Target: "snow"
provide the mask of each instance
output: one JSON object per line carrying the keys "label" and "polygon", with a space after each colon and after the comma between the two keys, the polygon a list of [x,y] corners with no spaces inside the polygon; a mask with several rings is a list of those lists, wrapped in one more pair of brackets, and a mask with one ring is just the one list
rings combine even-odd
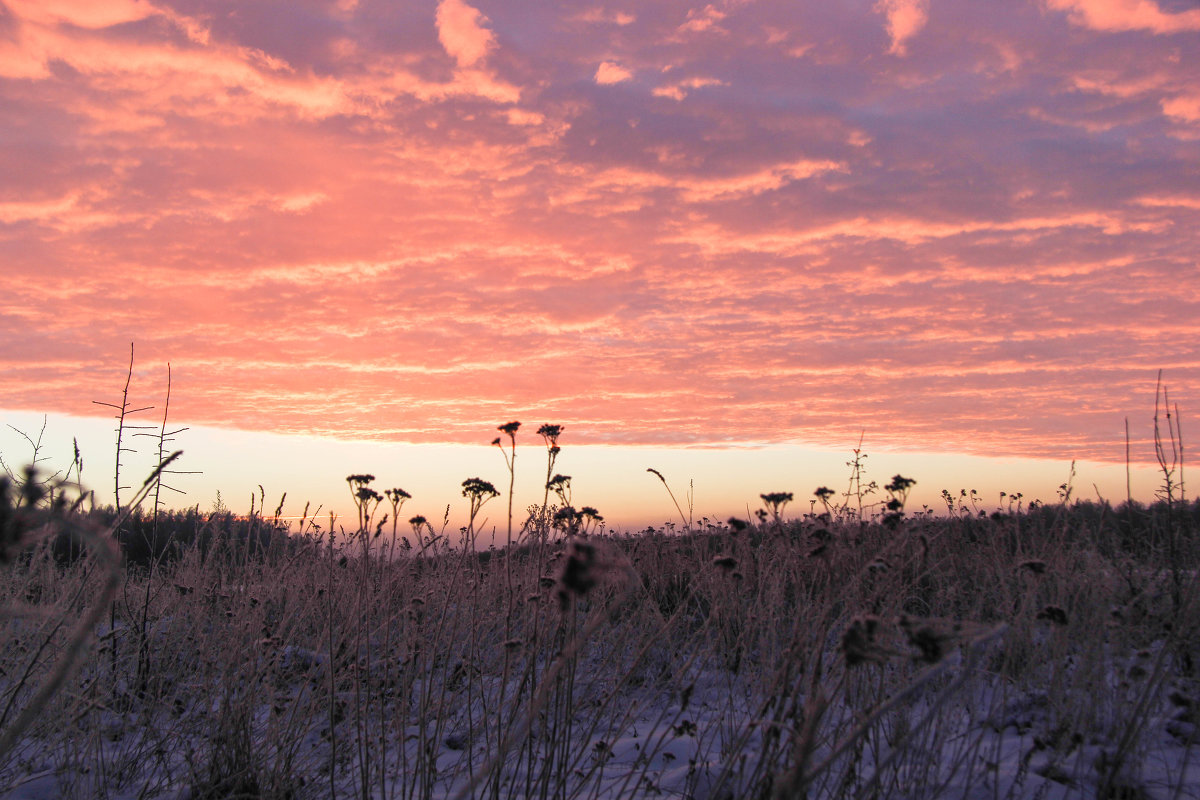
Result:
{"label": "snow", "polygon": [[[1019,691],[1002,678],[961,660],[944,668],[944,679],[871,728],[854,750],[855,765],[835,765],[811,787],[813,797],[872,796],[903,798],[1087,798],[1099,796],[1102,771],[1115,757],[1119,741],[1099,730],[1090,735],[1063,729],[1046,691]],[[769,700],[752,670],[736,676],[720,666],[693,662],[685,674],[606,695],[608,654],[596,653],[580,664],[572,739],[544,756],[559,759],[564,772],[553,774],[552,796],[591,798],[656,797],[705,799],[746,797],[765,747],[771,722],[758,716]],[[93,743],[113,771],[107,776],[72,773],[71,749],[35,736],[26,740],[0,776],[8,799],[36,800],[93,794],[119,800],[138,798],[197,798],[183,779],[202,769],[188,755],[205,751],[206,739],[180,721],[218,713],[221,699],[193,690],[187,709],[107,708]],[[477,795],[467,784],[489,762],[495,742],[470,741],[470,715],[480,706],[461,699],[440,715],[441,727],[410,725],[390,743],[387,783],[372,782],[370,797],[420,795],[435,798]],[[1200,759],[1196,759],[1196,710],[1172,704],[1166,682],[1152,699],[1144,731],[1132,743],[1114,797],[1163,798],[1200,797]],[[282,701],[285,706],[322,685],[328,659],[321,653],[286,644],[276,654],[280,672],[292,681],[274,698],[253,698],[255,735],[265,735],[279,719],[268,705]],[[329,786],[320,766],[328,761],[331,745],[320,719],[312,719],[294,757],[311,768],[312,780],[296,796],[329,796]],[[526,763],[503,762],[500,797],[515,797],[546,792],[544,773],[528,771]],[[846,698],[828,710],[830,729],[844,730],[862,714]],[[418,747],[426,747],[435,768],[425,781],[415,780],[410,767],[422,761]],[[350,718],[339,722],[338,739],[352,750],[357,734]],[[964,669],[973,669],[956,695],[939,704],[938,700]],[[359,796],[354,782],[344,775],[335,781],[337,797]],[[478,683],[483,695],[495,700],[500,685],[494,675]],[[932,710],[935,717],[909,740],[904,729]],[[818,764],[832,749],[833,741],[822,741],[809,762]],[[547,734],[549,722],[539,717],[529,729],[535,740]],[[1113,687],[1122,683],[1122,663],[1109,674]],[[781,773],[788,763],[782,751],[773,762]],[[168,741],[172,752],[145,755]],[[877,777],[876,767],[894,758],[887,770]],[[518,682],[511,679],[505,693],[515,695]],[[353,703],[352,693],[341,694],[346,706]],[[691,687],[684,706],[681,686]]]}
{"label": "snow", "polygon": [[[487,797],[610,800],[633,797],[720,800],[768,796],[802,776],[809,798],[1045,798],[1164,800],[1200,797],[1200,684],[1189,648],[1190,605],[1171,619],[1167,596],[1121,600],[1119,578],[1098,570],[1079,577],[1053,567],[1037,579],[1000,564],[998,585],[1024,591],[1003,623],[866,614],[844,600],[862,587],[828,586],[825,606],[770,584],[775,557],[743,548],[738,557],[748,578],[738,580],[701,548],[689,574],[672,543],[646,553],[639,570],[662,569],[653,588],[622,554],[597,552],[597,586],[560,606],[556,583],[534,562],[510,588],[507,572],[457,556],[388,574],[316,561],[293,580],[217,581],[240,589],[216,600],[174,590],[168,577],[154,585],[144,647],[138,613],[99,626],[85,661],[0,764],[0,797],[201,800],[218,797],[436,799]],[[0,699],[18,708],[63,645],[50,612],[5,619]],[[1038,618],[1047,599],[1071,608],[1069,619]],[[882,578],[863,567],[864,581],[900,580],[901,557]],[[806,554],[809,544],[780,539],[766,544]],[[33,665],[33,679],[15,695],[24,665]],[[1135,608],[1140,616],[1110,617],[1109,607]],[[827,562],[810,561],[812,573],[817,587]],[[679,585],[704,601],[682,602]],[[846,633],[861,625],[852,649]]]}

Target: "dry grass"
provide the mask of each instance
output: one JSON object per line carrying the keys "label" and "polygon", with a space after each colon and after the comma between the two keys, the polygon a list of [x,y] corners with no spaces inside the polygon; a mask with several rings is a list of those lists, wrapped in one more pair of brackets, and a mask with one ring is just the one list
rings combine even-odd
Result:
{"label": "dry grass", "polygon": [[[261,518],[239,534],[214,515],[191,515],[195,530],[166,556],[126,567],[112,607],[102,594],[101,548],[64,562],[38,518],[70,530],[91,524],[79,510],[37,511],[6,493],[12,559],[0,575],[4,646],[0,654],[0,732],[13,740],[0,757],[0,790],[17,796],[249,798],[606,797],[929,797],[992,796],[1169,797],[1197,791],[1196,773],[1187,771],[1200,708],[1195,659],[1199,649],[1197,505],[1112,508],[1079,503],[985,516],[959,509],[947,517],[902,516],[904,484],[898,478],[888,488],[900,503],[861,523],[850,505],[787,522],[777,501],[758,525],[703,524],[682,534],[584,535],[580,515],[558,515],[575,536],[556,537],[543,510],[518,545],[487,553],[446,542],[407,550],[365,510],[349,545],[338,549],[311,524],[284,540]],[[99,605],[112,613],[83,653],[65,624]],[[81,662],[53,693],[40,691],[76,653]],[[1168,768],[1154,766],[1166,743],[1176,755]],[[26,730],[12,728],[22,712],[32,721]]]}

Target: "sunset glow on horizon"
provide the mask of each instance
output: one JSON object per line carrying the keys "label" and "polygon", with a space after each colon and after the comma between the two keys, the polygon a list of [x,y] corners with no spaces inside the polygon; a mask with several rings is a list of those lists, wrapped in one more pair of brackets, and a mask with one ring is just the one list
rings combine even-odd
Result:
{"label": "sunset glow on horizon", "polygon": [[[1200,12],[1186,0],[1035,0],[1001,4],[932,0],[831,3],[507,3],[479,0],[212,3],[205,0],[0,0],[0,360],[0,426],[108,417],[93,401],[118,402],[134,342],[133,403],[161,406],[172,365],[171,419],[196,429],[179,444],[207,475],[184,503],[210,504],[223,451],[281,491],[312,494],[353,451],[399,466],[401,445],[430,459],[419,477],[379,475],[390,486],[482,474],[499,485],[504,461],[486,448],[501,423],[518,419],[526,492],[537,495],[537,425],[564,424],[564,449],[598,477],[585,502],[630,523],[672,518],[669,497],[643,474],[660,451],[680,489],[698,474],[721,513],[772,489],[793,490],[807,511],[811,465],[833,487],[861,436],[877,459],[872,480],[927,463],[929,492],[956,457],[993,493],[1025,475],[1047,501],[1073,458],[1097,466],[1096,489],[1123,501],[1125,419],[1129,420],[1139,499],[1154,493],[1151,419],[1159,370],[1182,414],[1185,445],[1200,386]],[[3,438],[0,454],[19,464],[21,442]],[[442,465],[469,444],[482,461]],[[89,467],[98,489],[105,484],[98,451]]]}

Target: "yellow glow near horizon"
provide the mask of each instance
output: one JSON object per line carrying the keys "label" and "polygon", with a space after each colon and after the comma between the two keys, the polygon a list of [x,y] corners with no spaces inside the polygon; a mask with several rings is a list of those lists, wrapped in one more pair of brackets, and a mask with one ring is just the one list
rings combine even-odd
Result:
{"label": "yellow glow near horizon", "polygon": [[[466,503],[459,490],[464,479],[477,476],[494,484],[502,494],[484,506],[481,542],[503,543],[506,535],[508,471],[495,446],[382,443],[374,441],[348,441],[196,427],[179,434],[171,447],[185,451],[178,468],[203,474],[171,476],[169,483],[187,494],[169,494],[171,506],[213,508],[218,497],[234,513],[245,513],[263,490],[268,514],[286,493],[285,515],[299,515],[307,502],[324,524],[333,510],[342,526],[353,525],[354,513],[345,477],[354,473],[374,473],[376,490],[400,486],[414,496],[402,507],[401,522],[416,514],[425,515],[438,529],[449,505],[449,532],[465,523]],[[810,511],[813,490],[825,485],[842,494],[847,487],[851,449],[841,452],[790,445],[718,448],[673,448],[572,445],[570,429],[564,431],[555,472],[571,476],[574,505],[597,507],[613,530],[635,531],[668,523],[681,527],[680,516],[661,482],[646,470],[654,467],[664,475],[686,516],[690,489],[692,521],[745,517],[761,506],[759,494],[777,491],[793,492],[796,499],[786,510],[790,518]],[[1031,500],[1057,501],[1057,487],[1069,479],[1070,462],[911,452],[873,451],[867,438],[864,480],[885,484],[896,473],[918,480],[908,503],[911,512],[925,505],[943,513],[941,491],[977,490],[980,508],[989,512],[1000,507],[999,492],[1023,492],[1026,506]],[[112,419],[47,415],[42,455],[47,469],[62,469],[70,462],[72,437],[77,438],[84,458],[84,482],[104,504],[111,502],[114,444]],[[532,430],[518,432],[514,510],[515,527],[523,521],[526,507],[542,502],[547,452]],[[1082,499],[1104,498],[1116,503],[1125,499],[1125,467],[1121,463],[1077,462],[1072,496]],[[13,428],[37,437],[44,415],[29,412],[0,410],[0,454],[13,469],[29,461],[30,446]],[[123,483],[136,486],[153,468],[152,438],[134,439],[140,451],[124,459]],[[1161,477],[1151,465],[1139,464],[1131,470],[1134,499],[1151,501]],[[885,498],[881,489],[869,501]]]}

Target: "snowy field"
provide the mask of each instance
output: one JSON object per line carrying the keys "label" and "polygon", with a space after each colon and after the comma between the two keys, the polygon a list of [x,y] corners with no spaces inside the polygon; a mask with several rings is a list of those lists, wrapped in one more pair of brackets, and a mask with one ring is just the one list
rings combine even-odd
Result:
{"label": "snowy field", "polygon": [[[526,527],[521,547],[484,553],[434,540],[428,527],[371,529],[347,550],[334,550],[313,526],[285,538],[272,521],[175,515],[162,523],[175,539],[169,557],[121,567],[111,603],[105,602],[103,557],[56,560],[49,536],[3,569],[4,647],[0,655],[0,796],[14,798],[774,798],[1200,798],[1200,627],[1195,572],[1197,507],[1119,509],[1079,504],[1024,513],[903,518],[890,525],[823,518],[763,521],[741,528],[705,522],[684,533],[623,536]],[[37,697],[73,655],[72,630],[83,621],[90,632],[56,690]],[[17,718],[29,707],[37,713],[12,737]],[[373,538],[372,556],[364,558],[361,539]]]}

